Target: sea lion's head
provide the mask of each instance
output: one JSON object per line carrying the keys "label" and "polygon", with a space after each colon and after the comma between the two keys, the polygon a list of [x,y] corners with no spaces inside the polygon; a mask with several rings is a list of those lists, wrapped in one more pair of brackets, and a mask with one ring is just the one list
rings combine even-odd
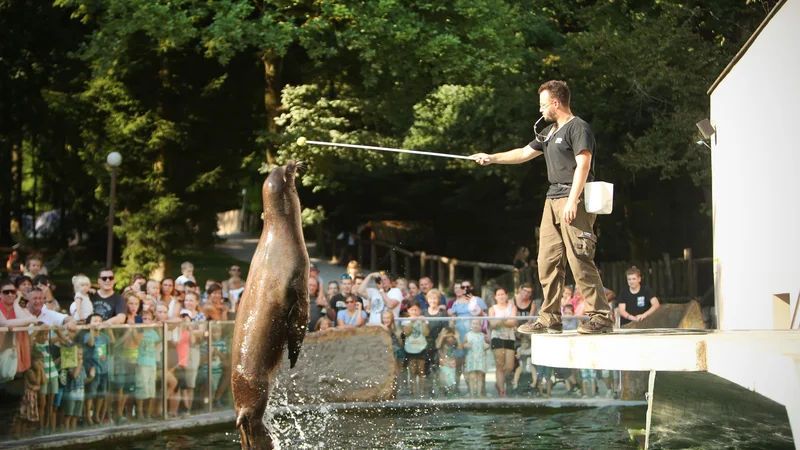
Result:
{"label": "sea lion's head", "polygon": [[289,160],[286,164],[275,169],[270,172],[262,187],[262,196],[265,214],[271,211],[286,213],[292,210],[292,206],[300,208],[295,183],[295,177],[298,170],[302,168],[302,164],[293,160]]}

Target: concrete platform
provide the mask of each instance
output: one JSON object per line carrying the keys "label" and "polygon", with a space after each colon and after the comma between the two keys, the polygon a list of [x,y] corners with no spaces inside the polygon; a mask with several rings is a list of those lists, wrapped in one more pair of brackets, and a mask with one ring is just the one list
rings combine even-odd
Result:
{"label": "concrete platform", "polygon": [[727,380],[747,391],[758,394],[769,400],[785,407],[796,448],[800,449],[800,330],[713,331],[709,330],[663,329],[636,330],[626,329],[603,335],[581,335],[573,333],[531,335],[533,364],[555,367],[604,369],[632,371],[649,371],[651,378],[649,392],[651,411],[654,394],[658,393],[658,372],[704,372]]}

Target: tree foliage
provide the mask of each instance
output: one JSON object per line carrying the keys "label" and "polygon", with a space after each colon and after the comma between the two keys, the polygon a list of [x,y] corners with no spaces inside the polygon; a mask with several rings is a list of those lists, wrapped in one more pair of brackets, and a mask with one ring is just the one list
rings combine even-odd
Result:
{"label": "tree foliage", "polygon": [[[210,244],[217,212],[239,207],[239,190],[247,186],[249,203],[260,209],[259,189],[265,169],[295,157],[308,163],[300,195],[306,208],[334,234],[371,219],[414,221],[434,230],[426,249],[468,259],[503,260],[515,245],[532,245],[547,179],[541,160],[518,166],[477,167],[467,161],[293,144],[297,138],[407,148],[466,155],[524,146],[532,136],[532,124],[538,117],[537,87],[547,79],[566,79],[573,90],[573,111],[591,123],[597,135],[597,177],[616,183],[616,213],[599,219],[602,259],[646,258],[692,246],[697,254],[710,254],[710,165],[708,151],[696,145],[695,121],[708,115],[707,88],[776,1],[664,0],[569,1],[565,0],[406,0],[252,0],[107,0],[57,0],[52,4],[21,1],[0,3],[0,117],[0,240],[9,241],[11,218],[17,223],[34,210],[58,209],[66,216],[56,240],[63,245],[73,228],[87,233],[98,250],[103,246],[109,179],[104,157],[113,150],[122,153],[116,234],[122,244],[121,261],[128,272],[147,270],[168,259],[171,251],[185,244]],[[36,184],[23,180],[36,172]]]}

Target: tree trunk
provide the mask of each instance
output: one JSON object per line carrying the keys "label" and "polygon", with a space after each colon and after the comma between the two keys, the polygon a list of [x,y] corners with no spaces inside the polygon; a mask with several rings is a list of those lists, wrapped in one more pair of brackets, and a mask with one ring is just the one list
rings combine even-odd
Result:
{"label": "tree trunk", "polygon": [[264,99],[267,118],[267,128],[268,134],[266,150],[266,160],[269,165],[276,165],[277,147],[277,126],[275,122],[280,104],[280,74],[282,66],[282,58],[274,57],[269,53],[263,53],[262,58],[265,70],[265,90]]}
{"label": "tree trunk", "polygon": [[12,243],[10,224],[12,215],[11,198],[13,173],[12,166],[12,154],[10,146],[7,141],[0,139],[0,167],[4,174],[0,178],[0,245],[6,245]]}
{"label": "tree trunk", "polygon": [[11,145],[12,173],[11,210],[12,221],[16,221],[18,229],[17,231],[22,233],[22,226],[23,222],[22,217],[23,213],[22,209],[23,201],[22,183],[23,175],[23,152],[22,145],[17,143]]}

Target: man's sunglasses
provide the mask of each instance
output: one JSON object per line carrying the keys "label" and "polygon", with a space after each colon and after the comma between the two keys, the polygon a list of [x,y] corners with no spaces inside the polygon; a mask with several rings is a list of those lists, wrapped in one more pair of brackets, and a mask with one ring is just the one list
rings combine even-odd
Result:
{"label": "man's sunglasses", "polygon": [[341,278],[342,280],[347,279],[351,279],[353,278],[349,275],[345,274],[346,275],[342,275]]}
{"label": "man's sunglasses", "polygon": [[15,290],[2,290],[2,294],[7,295],[17,294],[16,293],[17,291]]}
{"label": "man's sunglasses", "polygon": [[114,276],[102,276],[98,278],[103,281],[110,281],[114,280]]}

